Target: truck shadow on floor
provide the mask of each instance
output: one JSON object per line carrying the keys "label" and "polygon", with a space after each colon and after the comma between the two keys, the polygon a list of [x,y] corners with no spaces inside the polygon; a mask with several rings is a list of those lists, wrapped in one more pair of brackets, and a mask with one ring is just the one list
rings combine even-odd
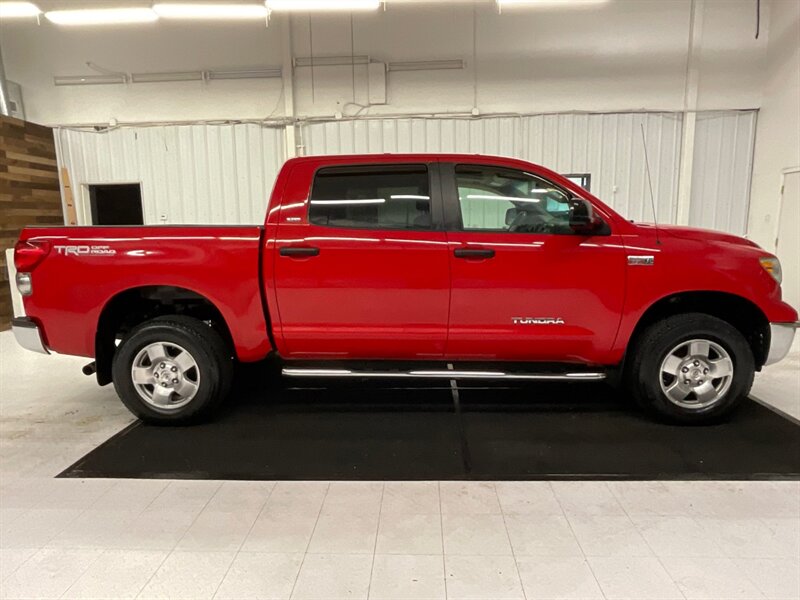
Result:
{"label": "truck shadow on floor", "polygon": [[430,382],[355,380],[289,380],[263,376],[263,369],[249,368],[238,374],[231,401],[213,421],[185,427],[158,427],[137,422],[116,435],[60,474],[65,477],[158,477],[203,479],[366,480],[525,480],[559,478],[572,479],[753,479],[800,478],[800,426],[749,400],[724,423],[695,428],[655,422],[608,385],[592,383],[490,385],[474,381],[459,384],[455,395],[448,381]]}

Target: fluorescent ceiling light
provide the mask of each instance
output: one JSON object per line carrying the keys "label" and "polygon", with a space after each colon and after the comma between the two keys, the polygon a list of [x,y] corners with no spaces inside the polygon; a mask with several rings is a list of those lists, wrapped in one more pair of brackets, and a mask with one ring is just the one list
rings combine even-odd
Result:
{"label": "fluorescent ceiling light", "polygon": [[275,78],[283,76],[281,67],[267,67],[265,68],[239,69],[215,70],[207,72],[208,79],[214,80],[231,79],[250,79]]}
{"label": "fluorescent ceiling light", "polygon": [[386,70],[395,72],[400,71],[437,70],[448,69],[464,69],[464,60],[456,59],[458,60],[429,60],[417,61],[395,62],[389,62]]}
{"label": "fluorescent ceiling light", "polygon": [[595,5],[607,3],[610,0],[496,0],[499,7],[514,7],[518,6],[545,7],[567,7],[578,6]]}
{"label": "fluorescent ceiling light", "polygon": [[265,19],[268,14],[267,8],[262,4],[189,4],[167,3],[157,3],[152,8],[158,16],[164,18],[189,19],[213,19],[217,20],[230,19]]}
{"label": "fluorescent ceiling light", "polygon": [[104,9],[83,9],[47,11],[44,16],[52,22],[59,25],[96,25],[142,23],[156,21],[159,16],[150,8],[108,8]]}
{"label": "fluorescent ceiling light", "polygon": [[41,14],[41,10],[35,5],[29,2],[0,2],[0,18],[17,18],[37,16]]}
{"label": "fluorescent ceiling light", "polygon": [[199,81],[204,79],[203,71],[188,71],[184,72],[169,72],[147,73],[133,73],[130,80],[134,83],[146,83],[169,82],[192,81]]}
{"label": "fluorescent ceiling light", "polygon": [[358,10],[377,10],[380,6],[382,0],[266,0],[265,4],[267,9],[277,11],[314,11],[337,10],[349,11]]}
{"label": "fluorescent ceiling light", "polygon": [[88,85],[111,84],[121,84],[126,82],[125,76],[121,74],[119,75],[95,75],[73,76],[58,76],[54,77],[54,85],[59,86]]}
{"label": "fluorescent ceiling light", "polygon": [[295,67],[326,66],[362,65],[370,63],[370,57],[366,55],[356,55],[354,56],[327,56],[305,57],[295,57],[293,61]]}

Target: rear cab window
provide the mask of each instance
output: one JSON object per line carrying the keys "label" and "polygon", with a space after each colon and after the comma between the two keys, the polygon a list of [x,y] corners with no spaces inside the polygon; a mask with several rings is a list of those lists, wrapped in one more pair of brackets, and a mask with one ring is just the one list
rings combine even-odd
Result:
{"label": "rear cab window", "polygon": [[430,187],[428,169],[425,164],[405,165],[371,165],[321,168],[315,175],[310,193],[308,219],[310,223],[323,226],[345,228],[411,230],[428,230],[432,228]]}

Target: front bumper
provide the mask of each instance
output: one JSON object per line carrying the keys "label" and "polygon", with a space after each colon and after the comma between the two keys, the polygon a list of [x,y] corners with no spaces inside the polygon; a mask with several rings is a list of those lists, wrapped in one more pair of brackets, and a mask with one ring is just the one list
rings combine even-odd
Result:
{"label": "front bumper", "polygon": [[40,329],[37,324],[27,317],[17,317],[12,320],[12,330],[18,344],[26,349],[40,353],[49,354],[48,350],[44,344]]}
{"label": "front bumper", "polygon": [[793,323],[770,323],[770,345],[768,355],[764,365],[770,365],[780,361],[787,355],[792,345],[794,338],[796,329],[800,326],[800,321]]}

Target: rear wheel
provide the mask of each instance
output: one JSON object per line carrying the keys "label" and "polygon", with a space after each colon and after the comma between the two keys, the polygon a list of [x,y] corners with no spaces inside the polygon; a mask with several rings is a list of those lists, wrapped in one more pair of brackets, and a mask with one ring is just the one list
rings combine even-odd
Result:
{"label": "rear wheel", "polygon": [[126,336],[116,350],[112,366],[114,386],[123,403],[139,418],[153,423],[182,423],[208,417],[229,392],[232,376],[232,357],[227,345],[218,333],[204,322],[193,318],[177,315],[157,318],[139,325]]}
{"label": "rear wheel", "polygon": [[629,390],[641,406],[669,420],[688,423],[712,422],[728,415],[749,392],[754,378],[755,366],[751,348],[741,333],[727,322],[706,314],[690,313],[671,316],[648,327],[636,341],[626,375]]}

